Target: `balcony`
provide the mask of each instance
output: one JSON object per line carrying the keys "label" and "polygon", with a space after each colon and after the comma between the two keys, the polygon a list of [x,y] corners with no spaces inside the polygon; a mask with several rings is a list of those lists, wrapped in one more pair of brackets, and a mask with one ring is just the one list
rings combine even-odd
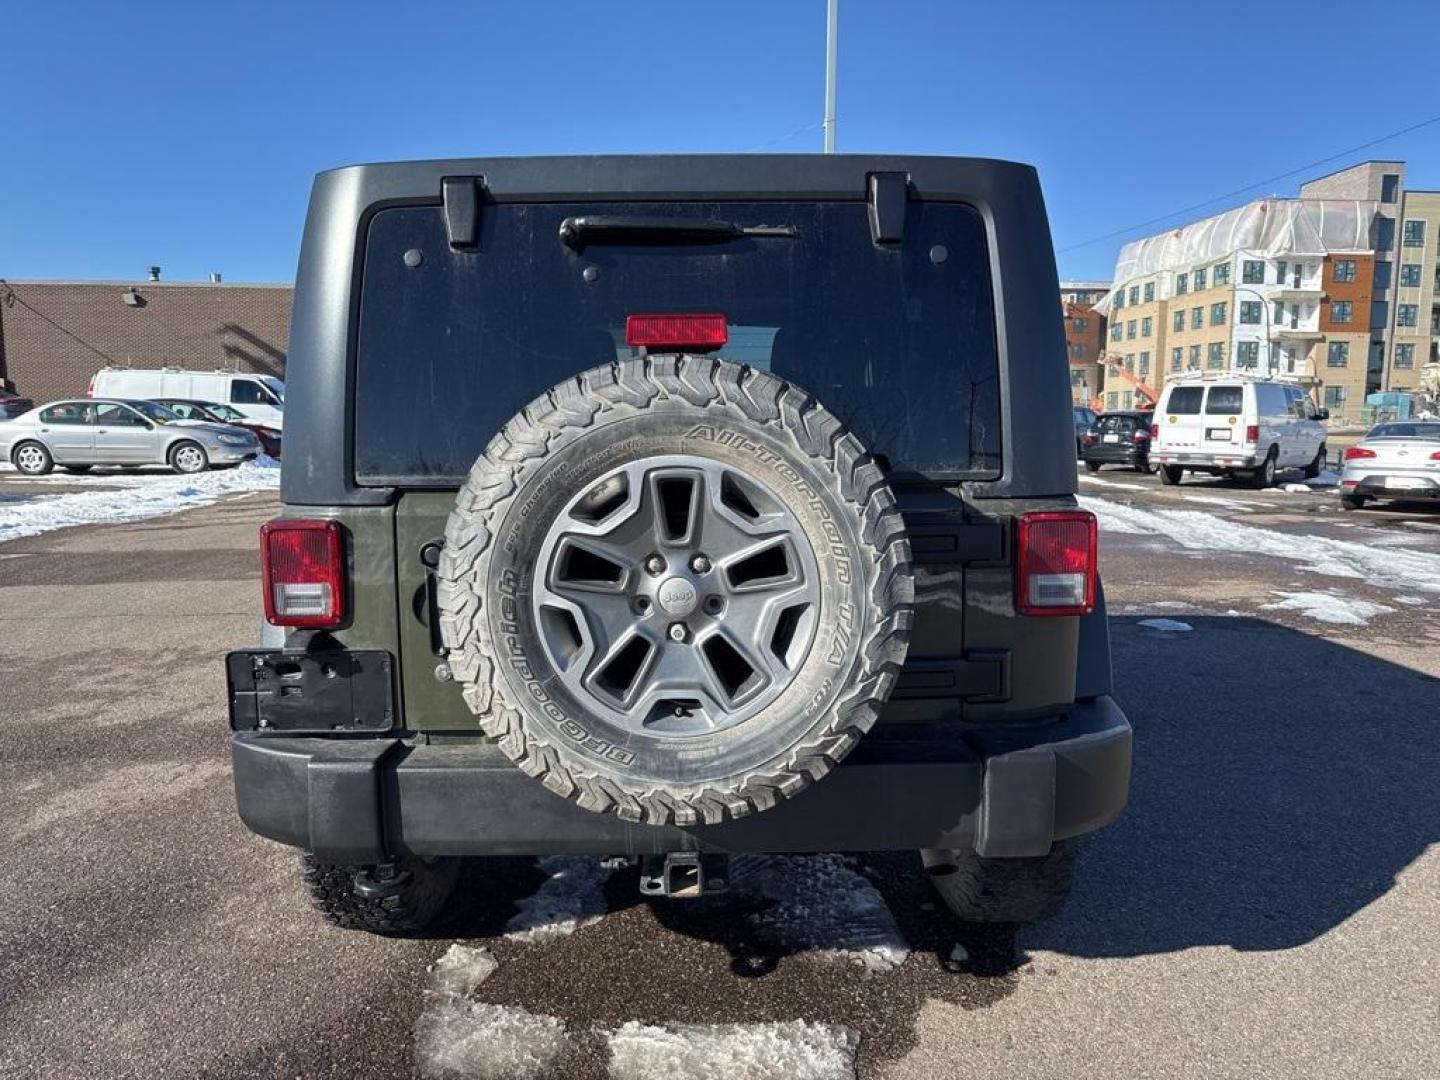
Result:
{"label": "balcony", "polygon": [[1271,300],[1284,301],[1309,301],[1314,302],[1323,298],[1325,294],[1318,280],[1311,283],[1289,283],[1270,289],[1268,295]]}
{"label": "balcony", "polygon": [[1302,342],[1317,341],[1323,339],[1325,335],[1318,328],[1304,328],[1292,325],[1274,326],[1269,333],[1269,340],[1283,342]]}

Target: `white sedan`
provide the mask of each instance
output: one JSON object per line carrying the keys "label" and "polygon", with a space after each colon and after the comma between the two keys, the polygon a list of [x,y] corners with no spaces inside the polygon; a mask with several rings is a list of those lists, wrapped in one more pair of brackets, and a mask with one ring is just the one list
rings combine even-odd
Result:
{"label": "white sedan", "polygon": [[1379,424],[1370,430],[1362,441],[1346,449],[1343,454],[1340,493],[1342,507],[1348,510],[1359,509],[1368,499],[1440,499],[1440,421],[1400,421]]}
{"label": "white sedan", "polygon": [[56,465],[72,472],[85,472],[96,466],[166,465],[181,473],[198,473],[208,468],[237,465],[260,454],[261,444],[250,431],[226,425],[184,420],[167,408],[145,400],[86,398],[59,401],[40,406],[0,425],[0,459],[8,460],[23,474],[35,476],[50,473]]}

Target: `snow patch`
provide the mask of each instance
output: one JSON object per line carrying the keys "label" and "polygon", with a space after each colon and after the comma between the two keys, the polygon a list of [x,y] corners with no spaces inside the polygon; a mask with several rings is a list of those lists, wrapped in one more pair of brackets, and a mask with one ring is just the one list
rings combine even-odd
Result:
{"label": "snow patch", "polygon": [[1261,606],[1263,610],[1291,610],[1320,621],[1340,625],[1365,626],[1372,617],[1394,611],[1391,607],[1331,592],[1276,592],[1285,599]]}
{"label": "snow patch", "polygon": [[1187,501],[1219,506],[1226,509],[1248,512],[1252,511],[1256,504],[1244,502],[1238,500],[1208,495],[1182,494],[1181,498]]}
{"label": "snow patch", "polygon": [[522,901],[517,912],[507,923],[506,938],[533,942],[567,935],[602,917],[607,911],[603,890],[605,883],[620,861],[580,856],[549,856],[538,860],[537,866],[549,876],[536,892]]}
{"label": "snow patch", "polygon": [[1326,576],[1361,579],[1375,586],[1412,591],[1440,592],[1440,556],[1410,549],[1387,548],[1324,536],[1286,533],[1227,520],[1206,512],[1187,510],[1145,509],[1092,496],[1078,496],[1080,505],[1096,514],[1103,531],[1160,535],[1191,551],[1275,557],[1302,563],[1301,570]]}
{"label": "snow patch", "polygon": [[1102,479],[1096,476],[1087,474],[1081,474],[1078,479],[1084,482],[1101,486],[1127,490],[1144,491],[1149,490],[1145,485]]}
{"label": "snow patch", "polygon": [[1429,603],[1425,598],[1415,596],[1401,595],[1394,598],[1398,603],[1411,606],[1419,606]]}
{"label": "snow patch", "polygon": [[422,1077],[461,1077],[479,1080],[532,1080],[552,1074],[550,1067],[570,1043],[563,1021],[553,1016],[534,1014],[515,1007],[467,1001],[464,997],[447,994],[438,996],[416,1022],[414,1052]]}
{"label": "snow patch", "polygon": [[487,949],[454,944],[430,969],[433,989],[438,993],[467,996],[497,969],[498,963]]}
{"label": "snow patch", "polygon": [[279,463],[264,457],[232,469],[189,475],[150,476],[142,482],[119,485],[123,490],[103,490],[39,495],[0,506],[0,543],[36,535],[71,526],[119,523],[148,519],[214,503],[226,495],[278,489],[280,473]]}
{"label": "snow patch", "polygon": [[1152,618],[1138,621],[1137,625],[1143,628],[1159,631],[1165,633],[1190,633],[1193,629],[1192,625],[1182,621],[1165,618]]}
{"label": "snow patch", "polygon": [[787,952],[806,952],[821,959],[857,964],[870,973],[887,972],[904,962],[910,950],[880,892],[841,856],[829,854],[809,856],[739,856],[732,859],[729,892],[722,895],[721,903],[762,901],[760,908],[745,915],[762,943]]}
{"label": "snow patch", "polygon": [[1281,490],[1286,493],[1293,494],[1308,494],[1313,493],[1311,486],[1305,483],[1292,482],[1281,485]]}
{"label": "snow patch", "polygon": [[845,1026],[798,1020],[780,1023],[652,1026],[629,1021],[609,1036],[610,1074],[616,1080],[659,1080],[666,1077],[687,1080],[853,1080],[859,1035]]}

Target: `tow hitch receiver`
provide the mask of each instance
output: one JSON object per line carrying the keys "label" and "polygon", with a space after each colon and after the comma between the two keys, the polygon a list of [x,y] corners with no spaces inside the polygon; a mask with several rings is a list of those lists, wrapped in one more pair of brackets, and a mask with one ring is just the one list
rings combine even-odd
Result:
{"label": "tow hitch receiver", "polygon": [[728,885],[728,855],[702,855],[697,852],[675,852],[664,855],[649,855],[641,858],[640,890],[643,895],[679,898],[696,898],[707,892],[723,891]]}

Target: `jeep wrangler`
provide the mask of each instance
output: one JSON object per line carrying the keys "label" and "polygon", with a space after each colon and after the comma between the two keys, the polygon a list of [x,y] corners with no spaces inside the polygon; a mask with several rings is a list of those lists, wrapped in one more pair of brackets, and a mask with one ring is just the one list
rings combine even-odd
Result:
{"label": "jeep wrangler", "polygon": [[944,900],[962,920],[1026,921],[1050,913],[1067,894],[1078,839],[1119,815],[1130,785],[1131,729],[1113,698],[1094,516],[1077,508],[1070,391],[1050,238],[1036,172],[1020,164],[955,158],[843,156],[624,156],[459,160],[346,167],[316,178],[305,228],[290,341],[282,515],[261,529],[265,646],[226,659],[238,813],[255,833],[302,849],[302,873],[318,908],[335,923],[391,934],[423,931],[451,897],[464,859],[583,852],[639,860],[644,893],[677,897],[703,892],[731,854],[917,850]]}

